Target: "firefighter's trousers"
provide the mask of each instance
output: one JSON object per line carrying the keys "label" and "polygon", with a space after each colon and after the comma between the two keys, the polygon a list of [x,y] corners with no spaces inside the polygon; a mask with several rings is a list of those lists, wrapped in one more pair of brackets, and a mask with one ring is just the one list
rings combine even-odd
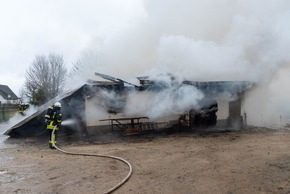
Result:
{"label": "firefighter's trousers", "polygon": [[52,134],[53,131],[55,126],[53,126],[53,122],[52,120],[49,124],[48,126],[47,124],[47,128],[49,135],[50,139],[49,137],[49,148],[53,149],[56,147],[53,145],[57,144],[57,136],[59,128],[57,125],[56,128],[54,132],[54,134]]}

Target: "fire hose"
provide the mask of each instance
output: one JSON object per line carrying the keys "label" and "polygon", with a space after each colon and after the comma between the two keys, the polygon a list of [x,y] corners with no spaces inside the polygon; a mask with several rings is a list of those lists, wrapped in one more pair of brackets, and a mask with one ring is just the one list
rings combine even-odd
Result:
{"label": "fire hose", "polygon": [[[56,146],[55,142],[53,140],[52,142],[53,146],[59,151],[65,154],[72,155],[87,156],[100,157],[109,158],[113,159],[118,160],[126,164],[129,168],[129,172],[125,178],[116,185],[108,190],[105,194],[108,194],[116,190],[117,189],[127,181],[131,176],[133,171],[132,168],[131,164],[126,160],[122,158],[116,156],[100,154],[96,154],[78,153],[70,152],[63,150]],[[53,137],[55,130],[56,130],[56,126],[55,126],[52,132],[51,136]]]}

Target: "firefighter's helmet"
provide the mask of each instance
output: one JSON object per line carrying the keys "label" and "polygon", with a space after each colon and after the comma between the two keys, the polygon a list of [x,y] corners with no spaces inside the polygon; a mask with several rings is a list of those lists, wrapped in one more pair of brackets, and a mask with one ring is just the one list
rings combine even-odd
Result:
{"label": "firefighter's helmet", "polygon": [[56,107],[57,107],[61,108],[61,103],[59,102],[57,102],[53,105]]}

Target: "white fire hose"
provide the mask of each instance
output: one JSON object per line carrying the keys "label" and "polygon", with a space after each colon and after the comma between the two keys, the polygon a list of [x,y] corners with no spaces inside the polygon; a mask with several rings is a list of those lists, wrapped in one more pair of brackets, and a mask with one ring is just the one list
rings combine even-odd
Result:
{"label": "white fire hose", "polygon": [[[100,154],[95,154],[77,153],[69,152],[61,149],[55,145],[54,140],[52,143],[55,148],[59,151],[66,154],[71,155],[91,156],[98,157],[102,157],[109,158],[121,161],[127,165],[128,165],[129,169],[129,173],[128,174],[123,180],[113,187],[106,192],[104,193],[107,194],[108,194],[114,191],[120,187],[122,185],[131,177],[132,173],[133,172],[132,167],[130,163],[124,159],[116,156]],[[52,135],[50,136],[53,136],[56,129],[56,126],[55,126],[52,132]]]}

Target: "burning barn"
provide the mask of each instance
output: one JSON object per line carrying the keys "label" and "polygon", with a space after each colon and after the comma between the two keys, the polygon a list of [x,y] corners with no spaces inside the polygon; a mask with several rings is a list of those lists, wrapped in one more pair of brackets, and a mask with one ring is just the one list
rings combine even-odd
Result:
{"label": "burning barn", "polygon": [[[140,84],[136,85],[117,78],[102,74],[98,73],[95,74],[106,81],[96,81],[90,80],[84,85],[76,89],[54,99],[40,107],[38,111],[11,127],[5,134],[12,137],[35,136],[41,135],[46,133],[44,121],[44,115],[48,106],[57,101],[62,102],[63,120],[64,120],[61,133],[68,133],[86,135],[115,131],[128,133],[132,134],[144,132],[150,130],[159,130],[178,125],[190,128],[224,127],[237,128],[242,128],[244,124],[241,108],[245,93],[254,86],[251,82],[237,81],[199,82],[184,80],[178,80],[174,76],[167,74],[163,77],[167,79],[157,79],[150,77],[138,77]],[[70,120],[70,124],[64,124]]]}

